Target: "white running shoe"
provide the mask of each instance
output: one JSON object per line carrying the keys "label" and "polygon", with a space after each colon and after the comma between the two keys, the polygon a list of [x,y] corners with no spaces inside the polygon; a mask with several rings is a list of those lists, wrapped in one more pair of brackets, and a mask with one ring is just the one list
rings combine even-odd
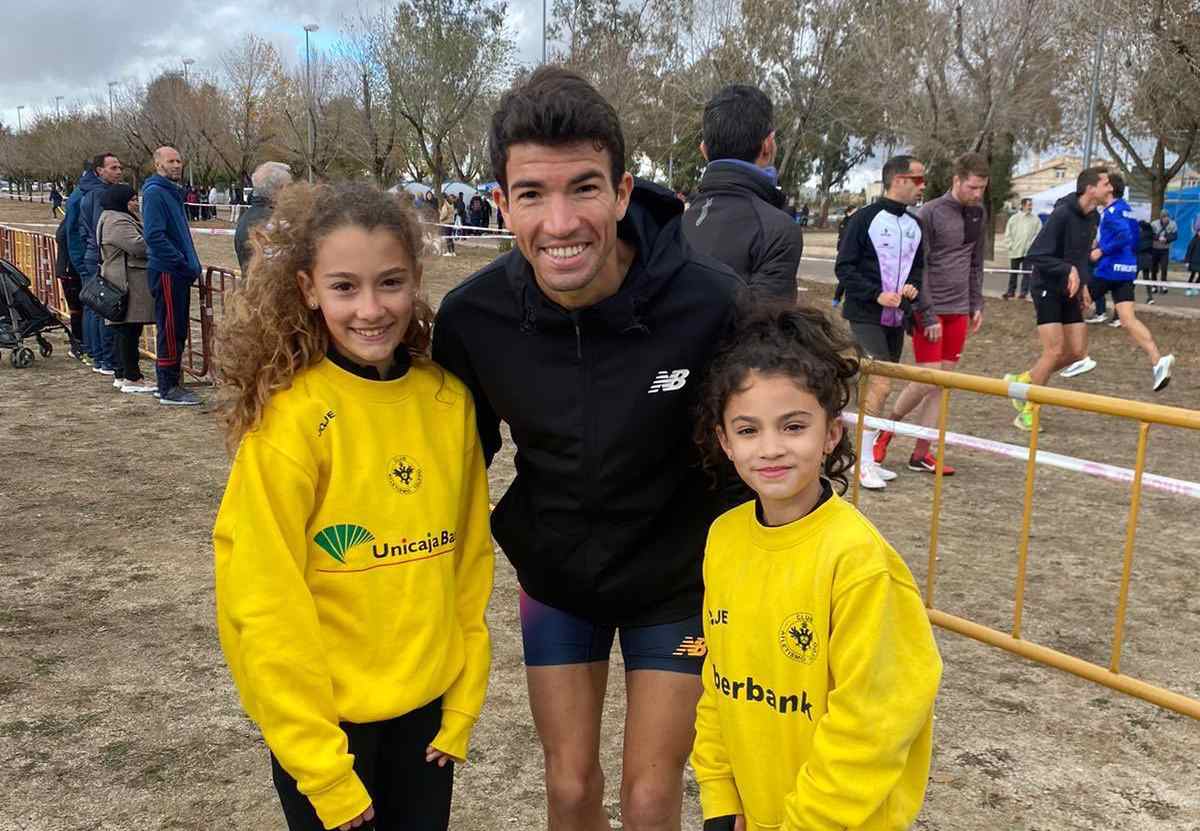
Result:
{"label": "white running shoe", "polygon": [[1108,324],[1109,327],[1114,328],[1121,328],[1122,324],[1119,317],[1114,317]]}
{"label": "white running shoe", "polygon": [[114,379],[113,387],[119,390],[125,385],[124,379]]}
{"label": "white running shoe", "polygon": [[1157,392],[1165,388],[1168,384],[1170,380],[1173,366],[1176,360],[1174,354],[1170,354],[1161,357],[1159,361],[1155,364],[1153,371],[1153,390]]}
{"label": "white running shoe", "polygon": [[1107,319],[1106,315],[1099,313],[1083,320],[1087,324],[1096,324],[1105,323]]}
{"label": "white running shoe", "polygon": [[881,490],[886,488],[886,482],[876,473],[877,467],[873,462],[861,461],[860,478],[860,487],[870,490]]}
{"label": "white running shoe", "polygon": [[879,463],[873,463],[873,469],[877,476],[886,483],[891,481],[898,477],[894,471],[884,468]]}
{"label": "white running shoe", "polygon": [[143,394],[157,392],[157,386],[141,382],[135,382],[133,383],[125,383],[121,388],[121,393],[138,394]]}
{"label": "white running shoe", "polygon": [[1060,376],[1067,378],[1071,378],[1092,371],[1097,365],[1096,361],[1090,358],[1090,356],[1085,356],[1084,358],[1072,364],[1060,372]]}

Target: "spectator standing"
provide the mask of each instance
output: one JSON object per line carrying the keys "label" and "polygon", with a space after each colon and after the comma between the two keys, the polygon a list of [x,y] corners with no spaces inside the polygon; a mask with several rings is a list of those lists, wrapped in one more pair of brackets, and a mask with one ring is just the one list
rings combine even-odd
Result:
{"label": "spectator standing", "polygon": [[196,190],[193,186],[189,186],[185,192],[184,200],[187,207],[187,213],[190,221],[198,221],[201,216],[199,206],[200,198]]}
{"label": "spectator standing", "polygon": [[[465,200],[462,194],[452,194],[456,224],[463,228],[469,225]],[[461,236],[461,229],[459,233]]]}
{"label": "spectator standing", "polygon": [[[845,210],[844,215],[838,223],[836,246],[839,250],[845,234],[846,229],[851,218],[857,209],[857,205],[849,205]],[[835,280],[836,286],[834,296],[832,303],[833,308],[838,308],[843,300],[845,289],[840,280],[836,278],[835,272]]]}
{"label": "spectator standing", "polygon": [[505,218],[501,208],[500,200],[501,196],[501,191],[498,186],[491,191],[490,198],[490,202],[494,203],[497,226],[497,231],[503,231],[505,228]]}
{"label": "spectator standing", "polygon": [[[1041,222],[1032,212],[1032,198],[1021,199],[1020,209],[1009,218],[1005,231],[1005,239],[1010,261],[1010,271],[1007,291],[1003,294],[1004,299],[1011,299],[1015,296],[1023,301],[1028,298],[1031,273],[1017,274],[1022,271],[1029,271],[1025,267],[1025,256],[1041,228]],[[1017,292],[1018,276],[1021,289]]]}
{"label": "spectator standing", "polygon": [[81,287],[80,275],[73,265],[70,254],[69,223],[64,220],[58,224],[55,235],[56,243],[55,275],[61,284],[65,301],[69,310],[70,336],[69,356],[77,360],[83,360],[83,308],[79,299]]}
{"label": "spectator standing", "polygon": [[626,713],[620,813],[626,831],[679,831],[685,760],[692,744],[703,660],[701,559],[709,523],[723,506],[701,469],[692,436],[699,387],[720,337],[731,325],[738,280],[726,267],[690,249],[676,220],[683,208],[671,191],[635,180],[626,170],[625,145],[617,113],[583,78],[559,67],[545,66],[505,95],[491,120],[490,157],[517,246],[450,292],[440,306],[434,331],[433,358],[469,386],[486,461],[501,447],[500,422],[507,422],[519,459],[517,476],[491,516],[493,534],[517,569],[526,673],[533,719],[544,749],[549,828],[581,831],[608,827],[599,754],[610,653],[618,632],[625,660]]}
{"label": "spectator standing", "polygon": [[251,177],[253,189],[248,208],[242,212],[239,218],[234,239],[234,246],[242,276],[247,275],[253,251],[251,244],[251,233],[254,227],[268,219],[271,215],[277,193],[292,182],[291,168],[283,162],[268,161],[261,164],[255,169]]}
{"label": "spectator standing", "polygon": [[[983,271],[985,232],[989,217],[982,203],[990,175],[988,161],[977,153],[967,153],[956,159],[950,191],[925,203],[917,212],[924,238],[925,270],[913,320],[912,343],[915,363],[922,367],[955,372],[968,336],[977,334],[983,323]],[[897,422],[912,414],[914,422],[931,428],[936,422],[937,404],[944,392],[936,386],[910,382],[898,397],[889,418]],[[929,440],[918,438],[907,466],[911,470],[934,473],[936,464]],[[893,432],[885,430],[880,431],[872,452],[876,463],[883,464]],[[953,475],[956,470],[943,463],[943,475]]]}
{"label": "spectator standing", "polygon": [[191,286],[199,278],[201,269],[185,214],[181,184],[183,160],[173,147],[163,146],[154,152],[155,174],[147,179],[142,188],[142,208],[148,256],[148,283],[155,302],[157,387],[160,405],[196,405],[201,402],[197,395],[180,387],[182,353],[189,331]]}
{"label": "spectator standing", "polygon": [[58,218],[58,214],[62,213],[61,207],[63,202],[63,197],[57,186],[57,183],[52,183],[49,196],[52,207],[51,218]]}
{"label": "spectator standing", "polygon": [[[86,269],[84,262],[84,255],[86,251],[86,235],[79,220],[81,201],[90,189],[101,186],[99,178],[94,172],[92,160],[88,160],[77,184],[68,198],[66,205],[64,218],[60,226],[60,231],[65,225],[64,235],[69,264],[79,277],[81,290]],[[92,310],[81,306],[80,313],[80,323],[79,360],[86,365],[95,366],[94,353],[98,353],[99,347],[91,342],[94,333],[91,321]]]}
{"label": "spectator standing", "polygon": [[483,202],[482,198],[477,194],[472,196],[468,209],[468,225],[471,226],[470,235],[479,235],[484,224],[482,204]]}
{"label": "spectator standing", "polygon": [[686,239],[693,248],[730,266],[755,294],[777,298],[787,303],[795,303],[797,296],[796,276],[803,249],[803,230],[784,212],[785,197],[778,187],[773,162],[776,150],[772,102],[763,92],[753,86],[731,85],[718,92],[705,106],[703,116],[703,139],[700,150],[709,163],[682,221]]}
{"label": "spectator standing", "polygon": [[152,393],[156,387],[147,383],[140,369],[139,343],[145,323],[155,323],[154,302],[149,290],[146,273],[147,253],[142,224],[137,214],[137,194],[131,186],[120,183],[106,190],[101,200],[102,208],[98,231],[101,253],[101,274],[106,280],[127,292],[126,314],[121,322],[104,322],[114,331],[116,359],[114,387],[123,393]]}
{"label": "spectator standing", "polygon": [[[899,362],[903,351],[906,321],[912,310],[911,303],[919,297],[924,267],[921,224],[908,208],[919,200],[925,184],[924,163],[906,154],[890,158],[882,168],[883,197],[854,213],[840,245],[835,266],[836,277],[846,290],[841,312],[864,353],[875,360]],[[873,450],[879,430],[864,427],[860,471],[860,486],[874,490],[882,489],[897,475],[874,461]],[[887,376],[871,375],[865,397],[859,407],[859,417],[881,415],[891,388]]]}
{"label": "spectator standing", "polygon": [[[1200,232],[1196,232],[1189,243],[1186,255],[1187,266],[1189,273],[1188,285],[1193,284],[1200,283]],[[1200,293],[1200,289],[1187,288],[1185,291],[1186,296],[1196,296]]]}
{"label": "spectator standing", "polygon": [[441,231],[445,246],[442,256],[456,256],[454,237],[457,205],[453,193],[444,196],[437,220],[441,227]]}
{"label": "spectator standing", "polygon": [[[1176,224],[1172,219],[1168,211],[1162,210],[1159,218],[1152,223],[1153,235],[1152,252],[1151,279],[1164,282],[1168,281],[1169,258],[1171,244],[1178,238],[1178,229]],[[1151,293],[1168,294],[1168,287],[1151,287]]]}
{"label": "spectator standing", "polygon": [[[97,182],[84,196],[80,204],[78,222],[86,241],[83,277],[85,284],[99,275],[100,254],[96,236],[101,207],[100,200],[105,190],[120,181],[123,171],[121,163],[117,157],[109,152],[97,156],[93,161],[93,168],[98,178]],[[110,377],[115,374],[114,334],[97,312],[87,309],[85,313],[84,326],[88,326],[90,312],[95,364],[93,371]]]}
{"label": "spectator standing", "polygon": [[490,229],[492,212],[492,204],[490,198],[485,194],[481,200],[481,205],[482,225],[484,229]]}
{"label": "spectator standing", "polygon": [[[1137,262],[1140,279],[1148,284],[1152,279],[1154,230],[1150,222],[1142,220],[1138,222],[1139,233],[1136,251],[1137,255]],[[1146,303],[1151,305],[1155,303],[1151,286],[1146,285],[1145,289],[1146,295]],[[1115,322],[1119,325],[1119,319]]]}

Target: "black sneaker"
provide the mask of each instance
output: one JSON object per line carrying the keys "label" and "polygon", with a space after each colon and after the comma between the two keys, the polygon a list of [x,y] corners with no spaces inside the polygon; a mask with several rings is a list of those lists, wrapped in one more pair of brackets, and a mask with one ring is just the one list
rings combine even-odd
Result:
{"label": "black sneaker", "polygon": [[176,386],[164,394],[159,396],[159,403],[162,405],[185,406],[195,406],[201,404],[201,399],[194,393],[186,390],[181,387]]}

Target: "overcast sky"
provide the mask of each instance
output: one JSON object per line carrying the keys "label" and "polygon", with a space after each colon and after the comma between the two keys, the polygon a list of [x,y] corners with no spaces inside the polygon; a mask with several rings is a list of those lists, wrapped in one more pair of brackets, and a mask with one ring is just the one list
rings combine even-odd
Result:
{"label": "overcast sky", "polygon": [[[24,105],[20,119],[27,124],[36,111],[54,113],[56,96],[63,96],[61,107],[107,101],[107,82],[147,81],[166,68],[180,68],[183,57],[195,59],[190,71],[218,71],[218,56],[250,31],[273,42],[286,62],[303,61],[304,23],[314,22],[322,28],[311,36],[314,47],[325,48],[338,39],[341,21],[363,6],[378,9],[380,0],[214,0],[53,0],[4,0],[4,6],[20,6],[20,11],[4,15],[0,55],[0,122],[15,128],[18,123],[17,106]],[[509,0],[509,26],[517,35],[518,58],[526,63],[541,59],[541,0]]]}

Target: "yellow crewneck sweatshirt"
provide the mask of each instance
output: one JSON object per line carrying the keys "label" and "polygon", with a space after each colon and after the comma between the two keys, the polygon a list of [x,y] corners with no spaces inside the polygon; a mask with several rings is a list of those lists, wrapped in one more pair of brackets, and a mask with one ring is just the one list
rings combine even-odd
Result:
{"label": "yellow crewneck sweatshirt", "polygon": [[783,527],[765,527],[758,521],[753,501],[721,515],[710,529],[704,564],[705,594],[704,627],[707,649],[693,758],[705,818],[744,813],[749,831],[781,828],[790,831],[879,831],[909,828],[922,806],[931,758],[933,706],[941,675],[941,662],[921,597],[903,560],[857,510],[835,495],[810,514]]}
{"label": "yellow crewneck sweatshirt", "polygon": [[272,397],[259,427],[245,436],[236,455],[214,530],[217,613],[221,644],[246,711],[262,731],[266,743],[330,829],[359,815],[372,800],[355,774],[341,722],[368,723],[396,718],[442,696],[442,725],[432,744],[445,753],[465,759],[471,730],[483,704],[491,658],[484,615],[492,586],[493,564],[486,477],[470,396],[459,380],[427,360],[417,360],[403,377],[388,382],[362,379],[326,359],[298,374],[291,387]]}

